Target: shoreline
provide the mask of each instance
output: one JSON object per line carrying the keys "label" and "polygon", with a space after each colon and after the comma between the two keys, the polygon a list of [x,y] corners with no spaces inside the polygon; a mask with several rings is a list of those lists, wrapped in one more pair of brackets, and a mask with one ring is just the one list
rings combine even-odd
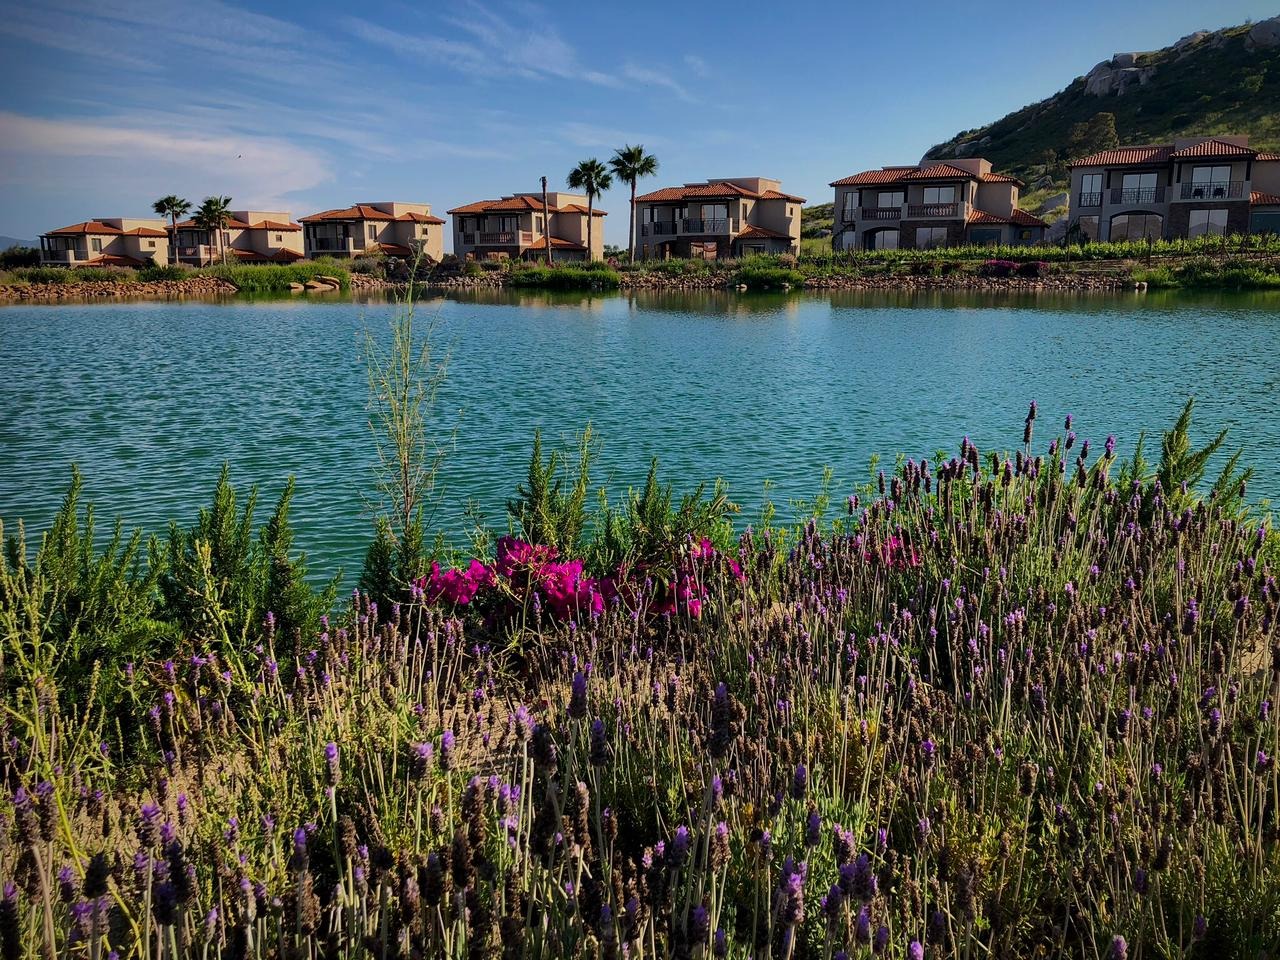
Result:
{"label": "shoreline", "polygon": [[[996,293],[1056,292],[1061,293],[1111,293],[1128,290],[1145,290],[1147,284],[1114,274],[1080,272],[1035,278],[1021,277],[984,277],[967,274],[931,275],[886,275],[855,277],[812,277],[799,284],[771,293],[875,290],[907,292],[918,290]],[[228,281],[214,277],[195,277],[174,281],[88,281],[81,283],[40,283],[0,285],[0,305],[108,301],[238,297],[242,291]],[[745,292],[742,286],[717,275],[694,277],[635,272],[620,274],[616,291],[704,291]],[[545,287],[512,283],[509,274],[496,272],[477,276],[462,276],[432,280],[415,285],[424,292],[491,290],[539,291]],[[352,273],[345,295],[404,292],[408,285]],[[339,290],[330,289],[281,291],[280,296],[306,296],[318,292],[328,297]],[[584,289],[584,293],[601,291]]]}

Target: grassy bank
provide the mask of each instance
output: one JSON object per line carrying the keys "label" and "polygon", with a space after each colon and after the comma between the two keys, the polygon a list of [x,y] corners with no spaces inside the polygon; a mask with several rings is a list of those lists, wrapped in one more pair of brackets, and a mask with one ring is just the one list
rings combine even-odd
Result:
{"label": "grassy bank", "polygon": [[1178,265],[1134,268],[1133,278],[1157,289],[1246,290],[1280,289],[1280,267],[1275,263],[1265,264],[1234,258],[1217,261],[1204,258],[1197,258]]}
{"label": "grassy bank", "polygon": [[129,284],[158,281],[180,281],[191,277],[210,276],[228,281],[245,293],[288,292],[292,283],[305,283],[317,276],[331,276],[337,278],[346,290],[350,277],[350,264],[329,258],[290,264],[250,265],[242,264],[215,265],[197,268],[171,265],[160,265],[136,270],[118,267],[95,268],[27,267],[0,272],[0,284],[46,284],[69,285],[106,282]]}
{"label": "grassy bank", "polygon": [[826,490],[793,525],[776,525],[768,512],[736,538],[722,490],[679,498],[657,481],[592,511],[589,454],[576,472],[536,454],[510,508],[511,538],[480,540],[481,550],[333,610],[333,595],[307,589],[289,541],[288,493],[263,525],[224,479],[210,509],[149,552],[127,537],[97,551],[74,496],[38,551],[14,547],[0,565],[0,679],[4,701],[0,946],[6,957],[85,955],[234,957],[254,955],[619,956],[835,957],[1106,956],[1254,957],[1280,943],[1280,754],[1277,538],[1242,502],[1244,475],[1207,476],[1185,419],[1165,435],[1160,462],[1116,461],[1108,445],[1044,426],[1033,408],[1011,454],[974,450],[900,465],[839,502]]}

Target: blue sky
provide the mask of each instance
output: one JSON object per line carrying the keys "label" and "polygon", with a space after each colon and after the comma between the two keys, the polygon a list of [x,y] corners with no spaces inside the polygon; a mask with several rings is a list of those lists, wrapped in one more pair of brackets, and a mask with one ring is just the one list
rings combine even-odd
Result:
{"label": "blue sky", "polygon": [[[430,202],[437,214],[464,202],[535,188],[540,174],[559,184],[576,160],[607,156],[623,142],[641,142],[660,159],[660,174],[644,188],[717,176],[773,176],[812,202],[829,200],[828,181],[862,168],[914,161],[932,144],[1050,94],[1116,51],[1157,48],[1191,32],[1276,15],[1276,0],[1026,3],[1007,8],[983,3],[725,2],[563,3],[493,0],[410,3],[237,3],[226,0],[46,0],[38,4],[0,0],[0,233],[30,240],[43,231],[94,216],[145,216],[153,198],[171,192],[196,200],[213,193],[230,194],[238,207],[289,209],[295,217],[329,207],[387,199]],[[617,187],[603,198],[610,243],[626,242],[626,196]]]}

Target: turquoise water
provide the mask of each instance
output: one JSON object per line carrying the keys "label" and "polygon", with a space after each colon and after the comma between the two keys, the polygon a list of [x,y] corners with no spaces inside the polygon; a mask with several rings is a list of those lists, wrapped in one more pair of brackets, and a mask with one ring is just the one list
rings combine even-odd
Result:
{"label": "turquoise water", "polygon": [[[1022,299],[953,295],[736,296],[717,292],[694,295],[560,297],[500,293],[421,302],[420,317],[435,324],[434,342],[451,355],[433,430],[449,447],[434,521],[461,543],[467,503],[504,527],[504,503],[524,474],[533,430],[540,426],[546,443],[569,445],[589,421],[601,444],[596,476],[617,494],[642,481],[653,454],[679,489],[722,475],[747,520],[757,513],[766,479],[783,518],[790,500],[816,494],[825,465],[834,469],[836,497],[867,476],[870,457],[954,451],[966,432],[981,449],[1017,446],[1028,401],[1038,400],[1042,442],[1069,412],[1097,450],[1110,431],[1127,454],[1140,429],[1167,427],[1189,394],[1197,396],[1199,435],[1225,426],[1257,472],[1250,497],[1280,499],[1280,298],[1275,295],[1164,295]],[[78,462],[99,515],[160,532],[170,517],[188,523],[206,502],[224,460],[240,485],[258,484],[269,501],[289,474],[296,475],[298,542],[319,572],[344,567],[351,583],[369,537],[372,447],[361,346],[366,329],[384,338],[394,307],[383,302],[293,300],[21,306],[0,308],[0,516],[8,533],[22,517],[31,531],[46,527]]]}

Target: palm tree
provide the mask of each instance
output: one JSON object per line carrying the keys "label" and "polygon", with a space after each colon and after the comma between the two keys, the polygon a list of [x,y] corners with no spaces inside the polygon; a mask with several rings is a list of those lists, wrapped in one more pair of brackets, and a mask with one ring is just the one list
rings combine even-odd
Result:
{"label": "palm tree", "polygon": [[230,197],[212,196],[206,198],[197,210],[193,219],[197,226],[209,232],[211,239],[216,235],[218,247],[225,266],[225,250],[222,243],[222,234],[230,218],[229,207],[232,201]]}
{"label": "palm tree", "polygon": [[192,204],[188,201],[175,195],[168,195],[159,199],[153,203],[153,210],[157,215],[170,217],[172,226],[170,241],[170,250],[172,262],[176,264],[178,260],[176,237],[177,222],[180,217],[185,217],[191,209]]}
{"label": "palm tree", "polygon": [[630,262],[634,262],[635,256],[635,209],[636,183],[640,178],[654,175],[659,167],[656,157],[646,154],[642,145],[625,145],[620,149],[616,150],[609,163],[612,172],[622,181],[630,185],[630,212],[628,245]]}
{"label": "palm tree", "polygon": [[568,188],[584,191],[588,200],[587,242],[588,262],[592,259],[593,243],[594,199],[612,186],[613,178],[607,167],[596,158],[580,161],[570,172],[566,180]]}

